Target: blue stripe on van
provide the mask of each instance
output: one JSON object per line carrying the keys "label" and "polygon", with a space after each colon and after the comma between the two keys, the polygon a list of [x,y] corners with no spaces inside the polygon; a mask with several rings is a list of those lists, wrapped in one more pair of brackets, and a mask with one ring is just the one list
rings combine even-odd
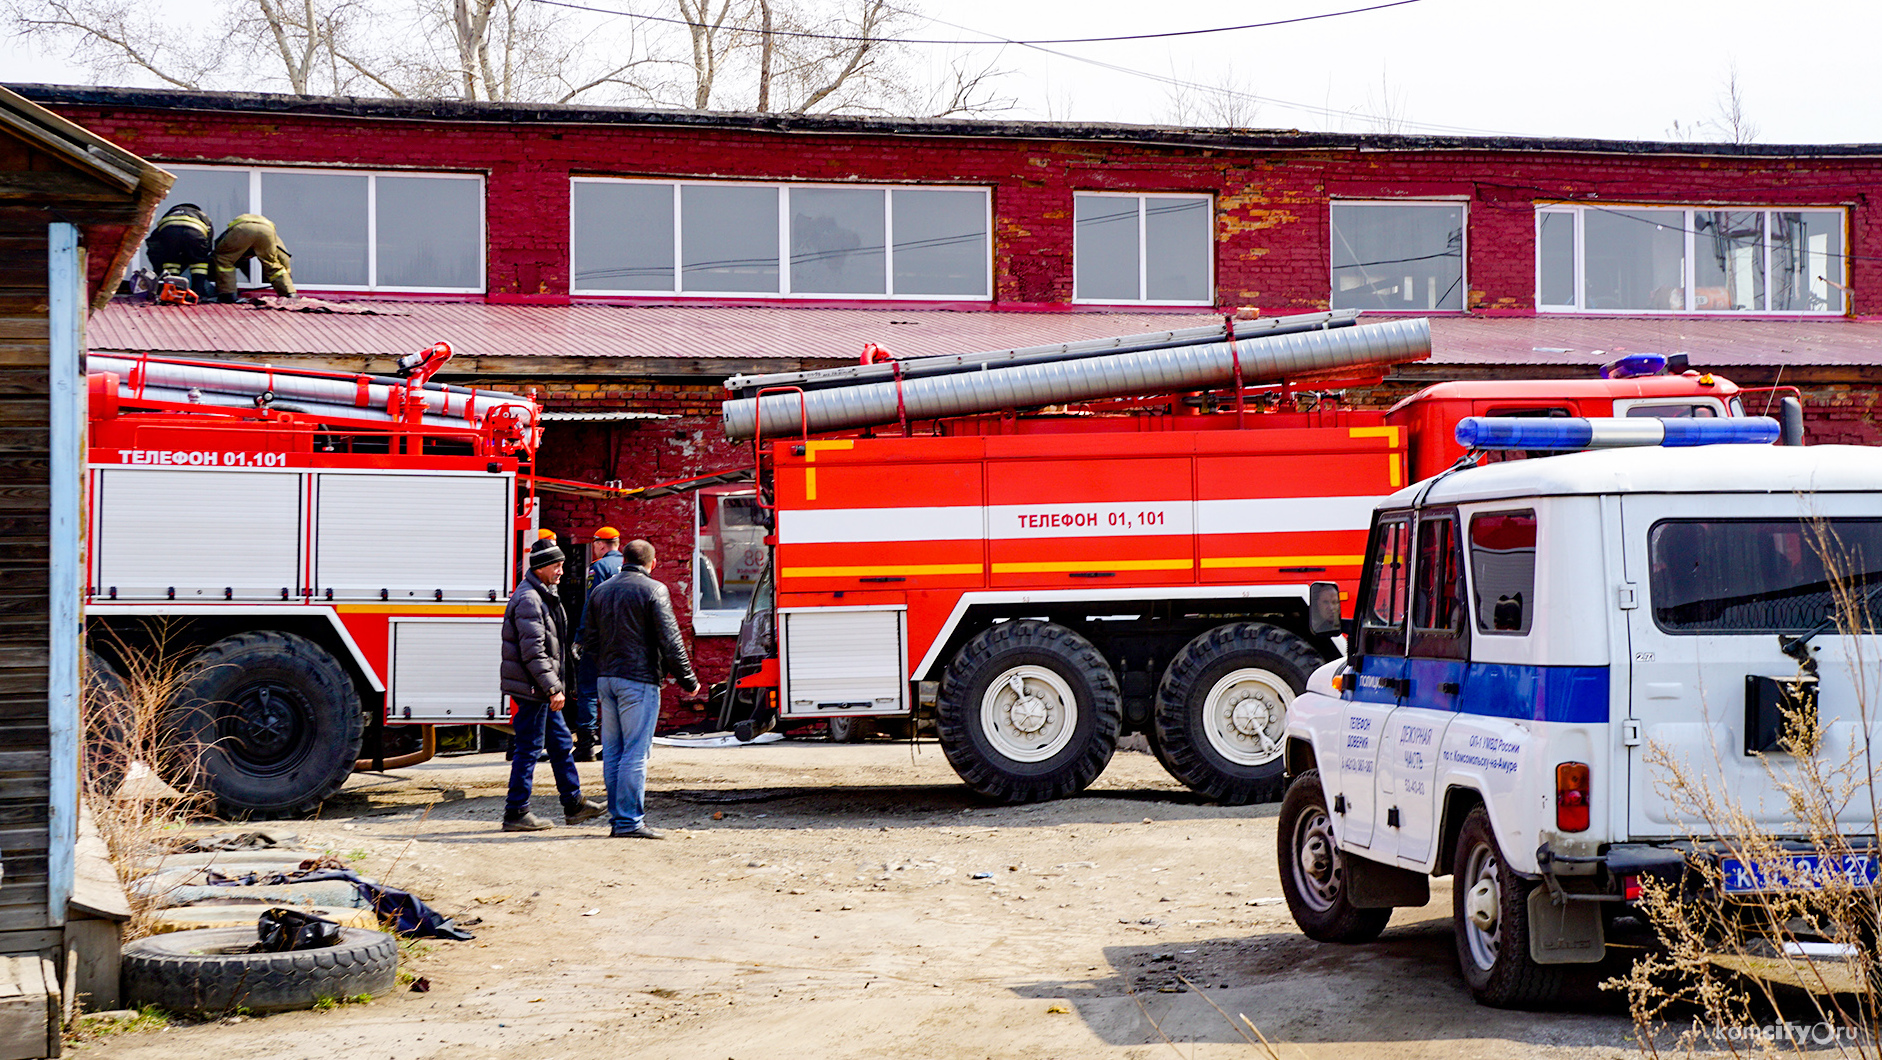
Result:
{"label": "blue stripe on van", "polygon": [[[1486,716],[1526,720],[1571,723],[1603,723],[1609,720],[1609,669],[1604,666],[1544,666],[1368,656],[1356,690],[1347,697],[1370,703],[1395,704],[1400,702],[1388,679],[1410,677],[1412,694],[1401,705]],[[1445,682],[1458,682],[1461,691],[1454,696],[1441,690]]]}

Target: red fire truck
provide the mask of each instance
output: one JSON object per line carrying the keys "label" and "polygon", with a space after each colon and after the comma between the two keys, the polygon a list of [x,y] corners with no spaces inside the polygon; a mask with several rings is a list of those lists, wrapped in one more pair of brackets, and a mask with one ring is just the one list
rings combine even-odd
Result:
{"label": "red fire truck", "polygon": [[308,812],[334,792],[355,768],[386,768],[421,761],[435,748],[431,724],[508,723],[497,680],[501,615],[514,578],[519,537],[531,526],[536,482],[528,474],[540,430],[538,404],[518,395],[440,385],[428,380],[451,353],[443,343],[400,360],[400,377],[381,377],[150,357],[90,356],[88,627],[95,665],[108,666],[127,649],[159,648],[190,661],[177,701],[181,737],[202,750],[201,775],[225,814],[281,815]]}
{"label": "red fire truck", "polygon": [[[748,738],[778,722],[837,717],[932,719],[948,761],[978,794],[1014,803],[1061,797],[1085,788],[1106,765],[1121,734],[1143,732],[1167,771],[1194,790],[1229,804],[1272,798],[1280,791],[1285,710],[1314,668],[1333,656],[1363,557],[1369,513],[1378,499],[1459,459],[1453,427],[1464,416],[1743,416],[1743,391],[1725,380],[1646,361],[1616,366],[1605,379],[1447,383],[1427,388],[1382,414],[1344,407],[1329,390],[1379,382],[1383,365],[1429,354],[1424,320],[1358,326],[1353,314],[1320,314],[1067,346],[728,380],[727,435],[755,440],[757,501],[772,558],[741,631],[732,675],[721,691],[722,719]],[[1800,435],[1802,406],[1788,407]]]}

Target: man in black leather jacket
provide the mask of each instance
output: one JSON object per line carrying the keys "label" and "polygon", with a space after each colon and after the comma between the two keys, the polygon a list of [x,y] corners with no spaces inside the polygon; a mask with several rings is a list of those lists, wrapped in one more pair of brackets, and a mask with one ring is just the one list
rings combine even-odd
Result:
{"label": "man in black leather jacket", "polygon": [[543,538],[531,548],[528,572],[510,596],[502,627],[501,690],[514,701],[512,770],[502,827],[505,832],[543,831],[554,826],[530,813],[529,806],[538,754],[547,742],[553,773],[569,825],[599,817],[603,808],[582,796],[579,777],[572,757],[572,737],[561,714],[572,675],[573,652],[565,610],[554,588],[561,578],[565,557],[553,538]]}
{"label": "man in black leather jacket", "polygon": [[646,540],[633,540],[624,547],[625,562],[620,572],[595,589],[589,598],[582,637],[584,656],[595,660],[604,769],[613,837],[660,839],[664,835],[643,823],[646,767],[660,706],[660,681],[672,675],[689,693],[699,687],[684,645],[666,586],[649,576],[655,562],[654,548]]}

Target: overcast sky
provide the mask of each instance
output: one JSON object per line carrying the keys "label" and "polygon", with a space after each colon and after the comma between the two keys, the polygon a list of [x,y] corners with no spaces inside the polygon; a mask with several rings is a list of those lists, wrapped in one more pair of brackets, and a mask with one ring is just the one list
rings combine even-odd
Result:
{"label": "overcast sky", "polygon": [[[1736,64],[1745,111],[1764,143],[1882,143],[1882,112],[1874,70],[1865,54],[1882,29],[1882,5],[1870,0],[1826,0],[1794,6],[1731,0],[1589,0],[1543,4],[1528,0],[1417,0],[1399,7],[1270,28],[1174,39],[1048,46],[1056,55],[1019,45],[968,51],[1012,71],[1001,90],[1019,104],[1009,117],[1161,123],[1173,120],[1182,95],[1195,108],[1207,94],[1094,64],[1101,63],[1206,86],[1233,85],[1254,110],[1243,122],[1254,127],[1370,131],[1395,118],[1397,131],[1666,139],[1675,120],[1683,126],[1718,118],[1727,72]],[[1360,7],[1380,0],[1079,0],[928,0],[923,7],[933,19],[918,36],[975,39],[991,34],[1017,40],[1154,33],[1282,19]],[[0,81],[87,82],[86,72],[10,38],[0,41]],[[667,0],[592,0],[599,6],[668,13]],[[937,64],[951,49],[922,46]]]}

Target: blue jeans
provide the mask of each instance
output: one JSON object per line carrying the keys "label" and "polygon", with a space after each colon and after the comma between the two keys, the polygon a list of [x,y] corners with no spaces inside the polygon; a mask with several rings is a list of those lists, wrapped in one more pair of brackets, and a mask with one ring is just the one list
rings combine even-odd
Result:
{"label": "blue jeans", "polygon": [[573,758],[573,738],[560,710],[552,710],[546,702],[515,699],[516,711],[513,722],[514,738],[511,774],[506,805],[506,816],[518,816],[528,809],[533,787],[533,780],[539,752],[546,744],[549,751],[549,761],[565,813],[583,802],[578,773]]}
{"label": "blue jeans", "polygon": [[660,708],[660,687],[656,684],[603,676],[598,679],[603,766],[612,826],[615,831],[630,831],[641,826],[644,818],[646,768]]}
{"label": "blue jeans", "polygon": [[571,729],[596,732],[598,724],[598,678],[595,664],[585,659],[577,663],[576,695],[566,709],[573,708],[573,714],[568,720]]}

